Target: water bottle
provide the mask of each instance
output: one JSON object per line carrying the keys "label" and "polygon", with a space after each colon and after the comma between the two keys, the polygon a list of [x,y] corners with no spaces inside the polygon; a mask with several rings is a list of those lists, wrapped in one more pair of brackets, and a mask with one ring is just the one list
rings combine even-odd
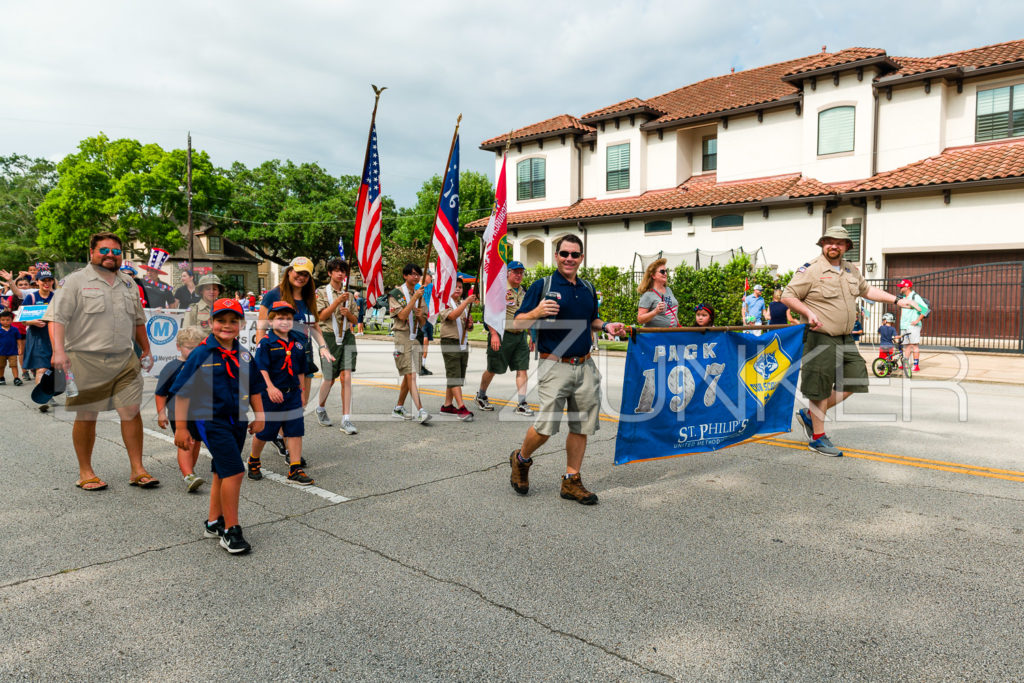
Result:
{"label": "water bottle", "polygon": [[[556,293],[552,292],[548,292],[545,296],[545,300],[550,300],[560,304],[559,296]],[[551,316],[544,319],[548,322],[556,322],[556,316]]]}
{"label": "water bottle", "polygon": [[77,396],[79,392],[74,376],[70,369],[65,372],[66,381],[65,396],[68,398],[73,398]]}

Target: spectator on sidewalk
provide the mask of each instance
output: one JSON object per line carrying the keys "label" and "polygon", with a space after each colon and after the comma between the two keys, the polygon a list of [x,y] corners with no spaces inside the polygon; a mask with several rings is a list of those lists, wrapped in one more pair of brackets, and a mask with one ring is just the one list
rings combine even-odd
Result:
{"label": "spectator on sidewalk", "polygon": [[10,310],[0,308],[0,385],[6,385],[6,369],[9,365],[13,374],[13,385],[20,386],[24,383],[19,375],[18,364],[18,359],[24,352],[24,338],[21,332],[13,326],[13,315]]}
{"label": "spectator on sidewalk", "polygon": [[919,372],[919,359],[920,353],[919,348],[923,326],[923,321],[930,311],[921,296],[913,290],[913,283],[908,279],[903,279],[898,283],[898,287],[904,300],[910,305],[901,312],[900,321],[900,333],[907,335],[904,350],[906,359],[913,359],[913,372]]}
{"label": "spectator on sidewalk", "polygon": [[187,309],[194,304],[199,302],[201,298],[195,281],[193,271],[186,269],[182,271],[180,276],[182,284],[175,290],[174,295],[173,307],[177,309]]}
{"label": "spectator on sidewalk", "polygon": [[678,315],[678,301],[668,284],[669,272],[666,259],[662,258],[651,263],[646,270],[638,290],[640,294],[637,319],[638,323],[645,327],[675,327],[679,326]]}
{"label": "spectator on sidewalk", "polygon": [[772,300],[768,305],[769,325],[781,325],[794,324],[795,322],[789,309],[781,300],[782,296],[782,289],[774,289]]}
{"label": "spectator on sidewalk", "polygon": [[[52,319],[53,367],[58,373],[73,370],[79,392],[77,396],[66,398],[66,409],[76,413],[72,436],[79,469],[78,488],[93,491],[108,487],[92,469],[92,454],[96,436],[96,422],[100,411],[115,409],[120,417],[122,437],[131,463],[130,485],[149,489],[160,483],[147,472],[142,462],[143,428],[139,412],[143,387],[141,369],[152,364],[145,315],[134,284],[129,277],[119,272],[122,258],[122,242],[116,234],[102,231],[91,236],[89,251],[90,264],[66,277],[62,288],[55,294],[49,313]],[[133,341],[142,348],[141,360],[134,350]]]}
{"label": "spectator on sidewalk", "polygon": [[[763,287],[758,284],[754,285],[752,293],[743,299],[743,305],[742,316],[745,325],[759,326],[763,324],[765,313],[765,302],[763,298]],[[760,334],[760,331],[755,331],[754,334]]]}
{"label": "spectator on sidewalk", "polygon": [[[39,318],[26,322],[27,330],[23,362],[23,367],[34,374],[35,383],[38,384],[44,373],[51,368],[51,361],[53,354],[53,348],[50,335],[49,324],[46,320]],[[35,284],[39,289],[25,295],[22,302],[22,307],[39,306],[49,306],[54,297],[53,289],[55,281],[51,272],[47,270],[39,270],[36,274]],[[50,403],[45,403],[38,408],[42,412],[47,412],[52,402],[52,398]]]}

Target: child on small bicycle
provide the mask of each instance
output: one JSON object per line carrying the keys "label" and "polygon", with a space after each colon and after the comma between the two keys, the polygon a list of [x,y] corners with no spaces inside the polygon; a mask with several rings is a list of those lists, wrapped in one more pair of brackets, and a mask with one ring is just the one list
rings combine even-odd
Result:
{"label": "child on small bicycle", "polygon": [[894,340],[897,331],[893,324],[894,322],[894,316],[890,313],[885,313],[882,317],[882,324],[878,329],[880,341],[879,346],[879,358],[890,358],[893,354],[895,345]]}

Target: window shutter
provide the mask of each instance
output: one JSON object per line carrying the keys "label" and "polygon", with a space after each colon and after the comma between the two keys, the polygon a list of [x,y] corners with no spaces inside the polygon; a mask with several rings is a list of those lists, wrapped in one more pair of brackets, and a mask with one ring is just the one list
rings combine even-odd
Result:
{"label": "window shutter", "polygon": [[608,147],[606,160],[607,174],[607,182],[606,189],[609,191],[627,189],[629,188],[629,143],[617,145]]}
{"label": "window shutter", "polygon": [[842,225],[847,231],[851,240],[854,245],[844,255],[845,260],[853,262],[860,262],[862,225],[858,219],[856,222],[849,222],[844,221]]}
{"label": "window shutter", "polygon": [[521,161],[517,164],[517,200],[541,198],[545,197],[545,158],[532,158]]}
{"label": "window shutter", "polygon": [[818,155],[824,155],[850,151],[854,151],[855,115],[855,108],[851,106],[843,106],[829,109],[819,113],[818,122]]}
{"label": "window shutter", "polygon": [[1010,135],[1011,87],[1004,87],[983,91],[979,91],[977,97],[976,136],[976,141],[984,141],[1004,138]]}

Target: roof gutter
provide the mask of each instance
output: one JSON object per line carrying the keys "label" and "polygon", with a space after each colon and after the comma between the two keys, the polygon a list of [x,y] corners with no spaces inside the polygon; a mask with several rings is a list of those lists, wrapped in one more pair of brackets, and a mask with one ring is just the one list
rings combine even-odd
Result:
{"label": "roof gutter", "polygon": [[962,189],[971,189],[1020,185],[1024,185],[1024,175],[1015,177],[966,181],[961,181],[904,187],[864,190],[840,193],[839,198],[843,200],[862,197],[883,196],[901,196],[919,194],[929,194],[939,191]]}
{"label": "roof gutter", "polygon": [[899,65],[889,57],[883,54],[835,65],[810,70],[794,74],[782,76],[781,81],[792,83],[808,78],[817,77],[838,72],[867,67],[877,65],[886,66],[894,70],[898,69]]}
{"label": "roof gutter", "polygon": [[[572,127],[568,127],[561,129],[533,134],[527,136],[511,138],[511,144],[520,144],[536,140],[545,139],[567,135],[578,136],[591,132]],[[508,137],[499,141],[481,144],[478,149],[485,150],[491,150],[502,149],[508,141]]]}

